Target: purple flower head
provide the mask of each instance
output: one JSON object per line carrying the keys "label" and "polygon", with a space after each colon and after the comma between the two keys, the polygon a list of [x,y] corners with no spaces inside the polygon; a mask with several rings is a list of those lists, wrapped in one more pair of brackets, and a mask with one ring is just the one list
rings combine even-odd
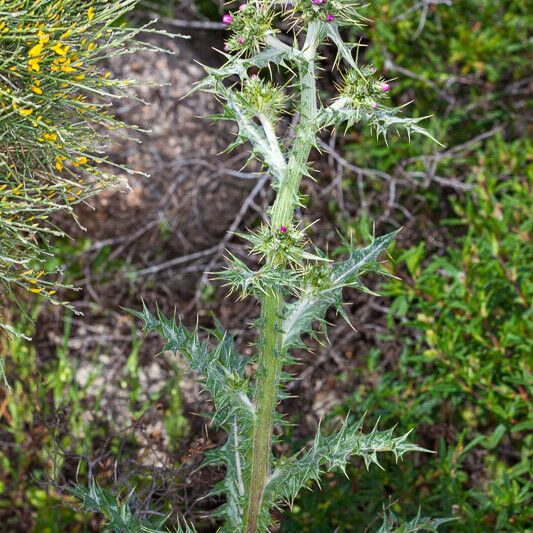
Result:
{"label": "purple flower head", "polygon": [[223,24],[228,25],[229,25],[233,22],[233,18],[231,14],[225,14],[224,16],[223,14],[222,20]]}
{"label": "purple flower head", "polygon": [[327,15],[326,20],[328,22],[332,22],[334,19],[335,18],[333,14],[331,14],[331,13]]}
{"label": "purple flower head", "polygon": [[314,5],[320,5],[324,3],[324,0],[311,0]]}
{"label": "purple flower head", "polygon": [[247,6],[247,4],[241,4],[239,7],[239,11],[241,11],[241,12],[245,10]]}
{"label": "purple flower head", "polygon": [[287,232],[287,228],[285,226],[281,226],[279,229],[280,232],[284,234]]}
{"label": "purple flower head", "polygon": [[256,73],[255,73],[250,76],[252,80],[253,79],[257,79],[257,77],[258,77]]}
{"label": "purple flower head", "polygon": [[328,264],[329,267],[333,267],[334,266],[334,262],[333,261],[329,261]]}
{"label": "purple flower head", "polygon": [[237,40],[238,40],[238,43],[242,45],[244,42],[244,38],[241,36],[239,36]]}
{"label": "purple flower head", "polygon": [[388,92],[390,89],[390,85],[387,83],[382,83],[380,87],[381,91],[386,92]]}
{"label": "purple flower head", "polygon": [[373,101],[372,101],[370,105],[372,109],[376,109],[378,106],[377,102]]}
{"label": "purple flower head", "polygon": [[224,48],[223,46],[224,51],[228,51],[229,49],[228,45],[226,44],[224,44]]}

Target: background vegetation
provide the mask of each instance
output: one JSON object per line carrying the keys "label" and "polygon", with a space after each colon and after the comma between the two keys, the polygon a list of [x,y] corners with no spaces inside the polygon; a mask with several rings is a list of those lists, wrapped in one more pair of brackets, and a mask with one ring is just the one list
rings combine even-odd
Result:
{"label": "background vegetation", "polygon": [[[342,343],[332,336],[336,366],[308,360],[313,370],[302,386],[310,389],[307,406],[295,405],[292,411],[295,428],[291,439],[306,440],[306,414],[318,404],[313,399],[332,390],[341,391],[342,403],[333,414],[367,413],[368,422],[399,423],[401,431],[415,428],[414,440],[437,452],[366,474],[358,463],[349,478],[330,477],[326,491],[305,493],[283,521],[281,532],[363,531],[380,527],[374,519],[384,506],[400,517],[414,516],[420,505],[425,515],[458,517],[446,527],[451,531],[525,531],[531,521],[531,418],[530,414],[532,333],[531,318],[533,247],[531,241],[531,147],[527,137],[527,98],[531,83],[527,28],[531,21],[525,2],[462,0],[414,2],[374,0],[367,16],[376,22],[361,34],[365,57],[392,78],[392,98],[399,104],[412,100],[411,115],[434,115],[428,127],[446,146],[437,150],[429,144],[396,142],[392,151],[355,131],[324,145],[321,181],[328,183],[327,194],[309,191],[309,210],[317,217],[333,221],[355,240],[365,241],[374,221],[379,228],[405,227],[391,257],[395,276],[380,291],[389,297],[370,317],[375,327],[356,340],[344,331]],[[72,316],[53,323],[57,339],[52,350],[43,348],[31,320],[15,317],[16,327],[37,339],[32,346],[20,339],[6,340],[7,372],[14,393],[0,392],[0,516],[10,531],[98,531],[99,521],[79,513],[64,484],[89,477],[104,485],[139,489],[131,508],[142,515],[149,506],[163,513],[177,508],[209,531],[212,526],[199,521],[202,508],[191,504],[206,479],[195,478],[196,490],[187,481],[200,453],[217,436],[207,435],[197,417],[183,415],[180,371],[170,364],[159,377],[161,387],[143,387],[149,373],[134,324],[126,321],[121,334],[127,339],[120,385],[130,419],[110,419],[106,411],[105,357],[113,353],[105,340],[83,358],[100,363],[90,367],[74,355],[80,351],[72,332]],[[139,7],[138,21],[155,11],[182,23],[220,16],[215,4],[175,5],[166,2]],[[94,244],[80,239],[77,243],[57,240],[55,255],[71,266],[64,281],[76,283],[88,273],[82,254]],[[103,247],[89,264],[91,276],[113,280],[129,263],[113,258],[113,249]],[[228,305],[217,300],[216,287],[203,285],[199,310]],[[48,329],[46,305],[31,312],[38,326]],[[158,415],[163,425],[143,424]],[[337,80],[324,80],[324,92]],[[355,325],[360,325],[356,300]],[[149,344],[151,359],[158,350]],[[154,460],[165,450],[165,461]]]}

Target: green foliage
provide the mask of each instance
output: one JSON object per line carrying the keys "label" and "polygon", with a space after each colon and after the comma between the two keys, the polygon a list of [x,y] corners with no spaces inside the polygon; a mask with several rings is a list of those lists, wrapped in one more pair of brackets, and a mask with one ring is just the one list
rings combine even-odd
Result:
{"label": "green foliage", "polygon": [[[67,346],[70,324],[68,319],[65,325],[63,342],[58,350],[56,359],[46,364],[38,360],[35,350],[20,336],[13,336],[6,344],[6,351],[9,355],[6,364],[6,373],[12,389],[0,388],[1,407],[0,442],[0,509],[9,513],[3,524],[8,528],[20,526],[19,521],[25,508],[32,508],[37,531],[57,531],[60,527],[67,531],[73,523],[85,527],[86,521],[80,514],[61,505],[62,499],[53,487],[46,487],[47,482],[55,472],[61,472],[64,460],[62,455],[57,455],[51,461],[50,452],[53,448],[79,453],[90,450],[92,439],[99,437],[98,429],[90,428],[81,415],[84,401],[93,385],[96,373],[89,376],[85,385],[81,386],[76,379],[77,370],[70,360]],[[25,322],[18,325],[19,330],[29,335],[33,329]],[[98,395],[93,398],[93,405],[98,406]],[[55,423],[60,417],[62,421],[61,429]]]}
{"label": "green foliage", "polygon": [[[485,156],[490,162],[503,155],[503,159],[486,167],[477,177],[473,195],[463,204],[454,202],[456,217],[451,222],[464,227],[465,235],[459,239],[459,248],[450,248],[445,256],[426,259],[419,249],[409,250],[399,258],[405,262],[409,274],[405,287],[391,281],[385,289],[394,298],[390,316],[402,316],[409,321],[405,324],[419,333],[413,343],[406,343],[402,363],[409,366],[412,375],[401,375],[405,391],[419,391],[402,397],[409,410],[417,412],[422,421],[439,419],[461,429],[463,446],[474,450],[479,444],[486,450],[483,462],[483,482],[472,490],[467,505],[460,510],[471,520],[476,520],[478,512],[495,514],[497,527],[517,527],[527,519],[526,503],[531,496],[529,473],[531,466],[531,435],[526,435],[533,425],[529,406],[532,379],[530,362],[533,351],[533,335],[531,303],[533,296],[532,272],[533,268],[531,178],[521,166],[521,154],[528,150],[527,141],[505,146],[504,156],[500,140],[489,144]],[[508,170],[517,177],[503,181],[498,177]]]}
{"label": "green foliage", "polygon": [[45,296],[57,305],[53,277],[42,266],[54,253],[49,247],[50,238],[63,234],[49,219],[56,212],[62,210],[72,213],[74,206],[117,181],[114,166],[103,154],[110,131],[126,127],[108,109],[110,100],[126,97],[126,86],[134,80],[114,80],[101,66],[104,59],[152,46],[138,43],[135,38],[141,30],[123,27],[118,21],[135,5],[135,0],[108,1],[46,0],[35,2],[28,0],[3,0],[0,7],[0,295],[11,295],[16,288]]}
{"label": "green foliage", "polygon": [[[140,519],[133,514],[130,508],[129,501],[135,493],[131,492],[126,498],[121,499],[93,482],[86,488],[79,485],[74,487],[69,491],[75,498],[81,502],[82,507],[85,512],[97,512],[103,515],[106,521],[106,527],[105,532],[114,533],[170,533],[169,528],[162,528],[168,517],[149,521]],[[187,525],[183,527],[179,524],[172,530],[176,533],[193,533],[196,531]]]}
{"label": "green foliage", "polygon": [[[368,42],[363,59],[400,77],[391,84],[390,97],[395,103],[406,97],[414,100],[411,109],[415,116],[433,115],[430,129],[450,147],[445,156],[432,158],[433,148],[420,138],[416,146],[397,140],[393,150],[385,150],[370,137],[358,136],[344,141],[344,158],[363,169],[377,169],[364,175],[364,193],[371,198],[387,194],[382,175],[400,180],[408,173],[421,180],[415,204],[412,189],[396,190],[396,203],[406,206],[417,218],[415,237],[426,233],[443,243],[438,252],[427,242],[406,251],[396,272],[403,280],[387,284],[395,300],[389,321],[392,331],[383,339],[387,348],[360,353],[352,376],[356,389],[346,408],[385,424],[397,420],[404,431],[416,425],[417,441],[438,452],[438,456],[425,456],[416,463],[404,463],[395,471],[376,472],[371,480],[351,471],[352,482],[332,476],[324,493],[306,493],[295,502],[293,513],[285,519],[282,532],[358,531],[364,517],[379,512],[375,502],[398,497],[390,506],[403,521],[421,506],[424,513],[439,515],[458,514],[458,521],[442,526],[452,531],[524,531],[528,526],[531,461],[531,420],[525,409],[531,397],[531,295],[525,307],[518,291],[531,291],[531,176],[526,166],[531,143],[517,140],[526,129],[525,113],[530,62],[524,51],[528,44],[528,13],[524,2],[462,0],[429,4],[412,2],[376,0],[370,4],[366,15],[377,20],[363,29]],[[365,220],[382,216],[382,202],[368,202],[362,222],[344,221],[347,232],[365,235]],[[348,174],[344,177],[345,194],[359,198],[357,181]],[[465,181],[473,190],[450,189],[446,184]],[[390,356],[392,346],[400,346],[399,360]],[[342,220],[342,214],[332,200],[331,211]],[[391,214],[400,223],[404,222],[401,211]],[[440,221],[454,210],[453,220]],[[503,133],[494,137],[495,126]]]}
{"label": "green foliage", "polygon": [[[395,274],[401,279],[390,279],[382,290],[392,298],[389,318],[392,338],[397,336],[403,346],[399,361],[385,372],[380,367],[386,359],[378,352],[370,355],[360,374],[367,376],[345,406],[353,412],[367,412],[371,419],[381,418],[383,424],[395,420],[403,431],[415,424],[438,451],[437,456],[425,456],[415,468],[406,463],[393,472],[378,472],[370,482],[359,478],[358,505],[345,513],[352,496],[351,487],[341,480],[335,480],[325,498],[306,496],[296,502],[296,511],[285,526],[286,531],[319,531],[375,510],[375,502],[384,499],[389,491],[400,499],[394,510],[401,517],[414,513],[419,505],[432,514],[455,514],[459,520],[447,526],[454,531],[524,531],[530,519],[532,420],[530,412],[532,333],[531,317],[533,248],[530,237],[532,220],[531,179],[522,155],[529,150],[529,141],[506,142],[495,137],[480,156],[477,176],[472,178],[473,194],[453,203],[455,216],[445,222],[461,234],[443,255],[430,255],[422,244],[400,254]],[[401,493],[404,486],[414,487],[409,493]]]}
{"label": "green foliage", "polygon": [[[128,459],[135,459],[139,444],[135,435],[122,435],[116,422],[100,412],[109,394],[101,377],[104,369],[96,364],[81,377],[79,363],[70,347],[72,318],[66,316],[62,342],[50,359],[45,361],[22,336],[13,336],[6,341],[6,374],[12,389],[0,388],[0,515],[8,530],[21,525],[19,521],[31,519],[31,523],[26,522],[29,531],[91,531],[88,516],[79,511],[73,498],[58,490],[49,480],[59,483],[63,476],[69,479],[74,470],[79,481],[89,476],[85,457],[93,457],[102,452],[98,445],[108,440],[109,450],[124,449]],[[123,386],[128,386],[129,396],[123,406],[125,414],[140,418],[159,401],[168,405],[172,412],[163,412],[162,416],[169,439],[169,446],[177,448],[183,437],[184,426],[179,385],[180,374],[176,373],[165,387],[147,397],[141,394],[139,383],[135,384],[132,375],[138,376],[140,369],[137,360],[138,341],[127,359],[127,376]],[[71,496],[109,494],[113,484],[100,475],[100,483],[110,487],[77,486]],[[127,472],[140,494],[153,481],[140,473]],[[34,335],[34,327],[28,318],[17,324],[18,330],[28,336]],[[134,523],[140,520],[136,512],[123,510]],[[32,315],[33,321],[39,312],[36,308]]]}

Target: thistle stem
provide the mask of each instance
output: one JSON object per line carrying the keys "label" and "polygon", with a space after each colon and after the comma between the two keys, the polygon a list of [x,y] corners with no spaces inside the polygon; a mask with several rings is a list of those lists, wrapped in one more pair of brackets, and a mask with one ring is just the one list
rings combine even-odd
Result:
{"label": "thistle stem", "polygon": [[264,488],[266,484],[272,444],[272,423],[277,397],[277,391],[282,359],[281,352],[281,325],[283,305],[283,300],[279,294],[269,293],[263,300],[262,316],[263,320],[263,348],[256,377],[257,381],[255,395],[255,400],[257,407],[257,421],[254,431],[252,465],[251,477],[248,494],[248,507],[245,519],[245,533],[256,533],[258,525]]}
{"label": "thistle stem", "polygon": [[[279,379],[284,358],[282,321],[283,317],[283,297],[278,292],[269,292],[262,301],[262,337],[259,367],[256,376],[255,400],[257,412],[257,421],[254,429],[251,474],[248,490],[247,507],[244,518],[244,532],[249,533],[257,533],[264,491],[267,482],[272,444],[273,417],[275,412],[278,395]],[[300,114],[300,121],[296,129],[296,135],[289,157],[286,176],[280,185],[279,191],[272,207],[271,226],[274,232],[283,226],[291,227],[294,210],[298,203],[298,192],[304,169],[310,153],[316,133],[314,125],[317,111],[315,69],[314,61],[320,37],[318,24],[312,22],[309,26],[302,52],[305,59],[299,68],[299,74],[301,91]],[[267,257],[267,263],[271,262],[273,258]]]}

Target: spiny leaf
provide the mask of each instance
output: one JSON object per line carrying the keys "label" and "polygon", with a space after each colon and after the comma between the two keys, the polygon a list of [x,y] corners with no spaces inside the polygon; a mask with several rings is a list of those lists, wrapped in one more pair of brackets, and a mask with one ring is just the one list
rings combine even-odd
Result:
{"label": "spiny leaf", "polygon": [[454,518],[431,518],[421,516],[419,509],[417,516],[408,522],[403,524],[400,524],[396,516],[390,511],[384,513],[382,525],[376,533],[414,533],[420,531],[424,531],[433,533],[437,533],[439,527],[444,524],[457,519]]}
{"label": "spiny leaf", "polygon": [[359,70],[356,62],[352,54],[353,49],[357,48],[358,45],[354,44],[345,43],[342,38],[339,32],[337,25],[333,24],[326,24],[326,30],[327,36],[333,41],[337,48],[337,55],[334,63],[338,64],[341,57],[343,59],[350,65],[350,67],[358,71]]}
{"label": "spiny leaf", "polygon": [[165,517],[156,521],[150,521],[141,519],[132,511],[130,503],[134,495],[133,490],[128,496],[122,500],[114,494],[100,487],[97,483],[92,481],[87,488],[80,485],[75,486],[67,490],[70,494],[79,500],[84,511],[89,512],[97,512],[103,515],[106,520],[106,527],[105,531],[111,533],[170,533],[172,530],[175,533],[195,533],[196,529],[186,524],[183,527],[178,523],[176,527],[171,530],[166,528],[162,528],[168,517]]}
{"label": "spiny leaf", "polygon": [[268,168],[274,179],[274,186],[278,186],[281,182],[285,175],[287,170],[287,165],[283,155],[280,151],[279,146],[273,146],[269,141],[262,128],[255,124],[252,118],[249,114],[239,103],[233,91],[227,88],[221,83],[216,83],[214,92],[219,96],[223,96],[224,102],[224,113],[217,118],[235,121],[239,128],[237,144],[241,144],[245,141],[251,142],[253,153],[259,160],[264,161]]}
{"label": "spiny leaf", "polygon": [[228,437],[226,442],[223,446],[207,452],[202,466],[223,464],[226,468],[225,478],[215,486],[209,495],[223,495],[226,499],[225,503],[217,508],[211,515],[215,518],[225,519],[219,533],[231,533],[242,530],[244,504],[249,473],[249,464],[247,451],[252,447],[249,430],[244,432],[236,416],[228,427]]}
{"label": "spiny leaf", "polygon": [[391,108],[381,107],[375,109],[371,109],[365,106],[351,107],[348,102],[343,100],[338,101],[326,108],[322,108],[319,112],[318,120],[321,128],[332,126],[339,127],[343,126],[348,129],[357,123],[369,125],[375,131],[377,136],[386,138],[389,131],[393,131],[399,134],[403,131],[407,133],[409,140],[412,133],[417,133],[427,137],[438,144],[440,144],[426,129],[418,125],[418,123],[430,117],[420,117],[416,118],[402,117],[398,114],[402,111],[402,107]]}
{"label": "spiny leaf", "polygon": [[388,452],[393,454],[398,461],[405,453],[415,451],[427,451],[407,441],[409,433],[397,437],[393,436],[394,428],[382,431],[377,430],[377,424],[370,433],[366,434],[362,432],[363,419],[351,424],[345,419],[339,431],[329,436],[323,436],[319,430],[316,435],[312,447],[306,452],[281,461],[273,472],[265,488],[265,496],[272,505],[282,502],[292,502],[302,487],[310,481],[318,481],[323,470],[339,469],[344,472],[351,456],[359,456],[363,458],[367,468],[373,463],[379,466],[377,453]]}
{"label": "spiny leaf", "polygon": [[287,305],[283,322],[283,346],[287,349],[297,347],[302,347],[301,335],[305,333],[312,333],[312,325],[316,320],[325,328],[324,316],[328,308],[333,306],[342,314],[342,287],[353,287],[363,290],[367,288],[358,280],[362,270],[376,270],[376,259],[390,244],[398,232],[397,231],[377,238],[368,246],[361,249],[351,248],[349,258],[345,261],[334,263],[331,268],[329,283],[319,288],[308,287],[304,294],[294,302]]}
{"label": "spiny leaf", "polygon": [[219,342],[214,348],[210,346],[209,341],[200,341],[197,329],[191,332],[181,324],[172,319],[167,319],[160,311],[154,317],[143,302],[143,312],[130,310],[131,313],[144,321],[146,332],[156,331],[166,339],[165,350],[179,353],[187,359],[191,369],[198,373],[206,389],[211,393],[216,409],[212,419],[216,424],[224,427],[226,421],[238,416],[240,421],[248,427],[252,426],[255,415],[255,411],[249,396],[249,383],[244,374],[244,364],[235,350],[232,339],[223,332],[220,326],[213,333]]}
{"label": "spiny leaf", "polygon": [[273,64],[280,66],[285,66],[289,60],[293,62],[301,62],[301,55],[294,49],[279,42],[280,47],[272,48],[268,48],[248,58],[236,58],[223,54],[229,59],[222,67],[215,68],[204,66],[207,76],[195,85],[193,91],[202,90],[211,90],[217,86],[220,81],[232,76],[247,77],[247,72],[250,67],[262,68],[271,66]]}
{"label": "spiny leaf", "polygon": [[144,321],[146,332],[155,331],[162,335],[167,341],[165,349],[180,353],[188,360],[190,367],[198,373],[206,389],[211,393],[215,406],[215,411],[212,417],[214,423],[227,431],[228,439],[223,446],[207,452],[202,466],[213,464],[223,464],[226,468],[225,478],[212,490],[211,495],[222,494],[226,496],[226,503],[216,509],[212,515],[224,519],[221,532],[229,533],[240,530],[242,525],[243,493],[249,471],[249,451],[252,446],[250,437],[255,421],[255,408],[250,398],[249,384],[244,374],[245,361],[236,351],[232,339],[225,332],[219,322],[210,335],[218,342],[213,349],[208,341],[200,341],[196,329],[193,333],[174,320],[165,318],[159,311],[155,317],[143,303],[143,312],[129,311]]}

